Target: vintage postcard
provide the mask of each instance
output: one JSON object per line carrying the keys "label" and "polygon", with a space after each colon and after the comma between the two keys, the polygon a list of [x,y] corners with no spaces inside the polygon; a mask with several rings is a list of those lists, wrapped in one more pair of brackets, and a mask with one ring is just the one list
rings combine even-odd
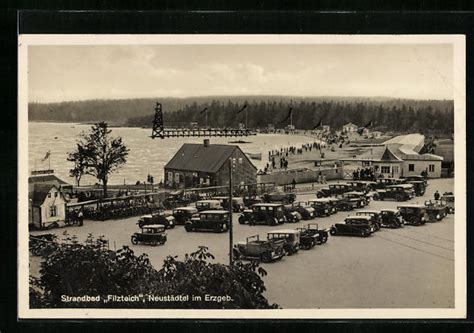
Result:
{"label": "vintage postcard", "polygon": [[461,35],[19,35],[18,186],[18,309],[20,318],[279,318],[466,318],[466,260],[465,37]]}

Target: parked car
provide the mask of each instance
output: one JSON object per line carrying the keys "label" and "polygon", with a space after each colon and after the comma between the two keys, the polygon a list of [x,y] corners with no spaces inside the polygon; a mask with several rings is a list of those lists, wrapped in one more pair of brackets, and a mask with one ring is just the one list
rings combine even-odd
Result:
{"label": "parked car", "polygon": [[264,202],[263,201],[263,200],[260,196],[250,195],[246,195],[248,196],[243,196],[243,200],[245,207],[250,207],[255,204]]}
{"label": "parked car", "polygon": [[420,175],[413,175],[409,176],[405,176],[399,177],[402,179],[406,181],[406,182],[413,181],[423,181],[425,185],[425,187],[428,186],[427,179],[424,177]]}
{"label": "parked car", "polygon": [[405,205],[401,205],[397,207],[403,219],[405,224],[416,226],[422,225],[429,221],[429,217],[427,213],[425,205],[413,204],[407,204]]}
{"label": "parked car", "polygon": [[399,211],[395,209],[384,209],[380,211],[381,219],[381,226],[387,228],[398,228],[403,227],[404,223],[403,219]]}
{"label": "parked car", "polygon": [[269,203],[277,202],[285,204],[293,203],[296,199],[296,195],[293,193],[276,192],[274,193],[268,194],[268,193],[263,195],[262,198],[264,202]]}
{"label": "parked car", "polygon": [[421,196],[425,194],[426,190],[426,186],[424,181],[407,181],[407,184],[409,184],[413,185],[414,191],[416,196]]}
{"label": "parked car", "polygon": [[344,221],[344,223],[337,223],[330,228],[329,233],[334,236],[343,235],[353,236],[368,237],[374,232],[375,228],[370,217],[366,216],[348,216]]}
{"label": "parked car", "polygon": [[[243,199],[242,197],[233,197],[232,200],[232,208],[233,212],[242,212],[245,208],[244,204]],[[218,200],[223,208],[223,209],[228,210],[229,208],[229,197],[225,196],[216,196],[211,198],[214,200]]]}
{"label": "parked car", "polygon": [[302,202],[295,202],[291,205],[291,209],[292,209],[300,214],[302,220],[309,220],[315,218],[316,216],[315,210],[312,206],[303,204]]}
{"label": "parked car", "polygon": [[327,198],[322,198],[318,199],[311,199],[306,203],[309,205],[313,207],[315,211],[315,215],[318,217],[327,216],[331,215],[333,213],[337,212],[336,208],[332,206],[329,199]]}
{"label": "parked car", "polygon": [[131,236],[131,240],[132,244],[136,245],[140,243],[151,244],[149,245],[155,246],[158,244],[164,244],[167,240],[167,236],[165,230],[165,226],[158,224],[154,224],[150,225],[146,225],[141,228],[141,232],[135,233]]}
{"label": "parked car", "polygon": [[233,255],[235,259],[239,259],[243,258],[248,259],[256,259],[261,261],[265,263],[271,262],[282,258],[285,254],[284,247],[285,241],[280,239],[264,240],[260,240],[258,235],[254,235],[246,238],[246,242],[239,242],[233,246]]}
{"label": "parked car", "polygon": [[390,178],[377,178],[375,184],[371,187],[374,189],[384,189],[388,186],[395,185],[397,185],[405,183],[405,181],[404,179],[396,178],[392,178],[388,177]]}
{"label": "parked car", "polygon": [[316,193],[316,197],[319,198],[329,197],[331,196],[338,195],[351,191],[351,187],[347,184],[343,183],[337,183],[335,184],[330,184],[327,188],[323,188],[317,191]]}
{"label": "parked car", "polygon": [[356,216],[366,216],[370,217],[374,225],[376,231],[380,230],[382,223],[382,221],[381,212],[377,210],[363,210],[356,212]]}
{"label": "parked car", "polygon": [[296,223],[302,220],[302,215],[291,205],[284,205],[283,209],[285,218],[285,222],[292,223]]}
{"label": "parked car", "polygon": [[223,209],[221,204],[219,200],[200,200],[195,203],[195,205],[196,207],[199,212],[207,210],[221,210]]}
{"label": "parked car", "polygon": [[348,181],[347,184],[351,189],[351,191],[362,192],[365,194],[369,192],[374,189],[375,189],[376,185],[376,182],[368,181]]}
{"label": "parked car", "polygon": [[368,199],[364,193],[362,192],[350,191],[352,192],[347,192],[343,194],[341,199],[349,205],[350,205],[351,209],[348,209],[348,210],[360,208],[365,207],[368,203]]}
{"label": "parked car", "polygon": [[173,215],[175,219],[177,225],[184,225],[187,221],[191,220],[192,217],[198,213],[198,212],[197,208],[189,206],[185,206],[187,207],[178,207],[174,209],[173,210]]}
{"label": "parked car", "polygon": [[341,202],[341,199],[332,197],[326,199],[328,199],[328,202],[331,207],[331,214],[337,213],[338,211],[342,210],[340,206]]}
{"label": "parked car", "polygon": [[212,231],[217,233],[222,232],[228,231],[229,227],[229,212],[222,210],[207,210],[205,211],[201,211],[197,217],[193,217],[190,221],[186,221],[185,226],[185,230],[189,232],[192,231]]}
{"label": "parked car", "polygon": [[317,223],[309,223],[306,227],[298,228],[296,229],[300,231],[300,249],[310,249],[316,245],[320,245],[326,243],[328,239],[328,231],[320,229]]}
{"label": "parked car", "polygon": [[249,209],[245,209],[243,213],[239,216],[238,220],[240,224],[247,224],[251,225],[260,224],[274,225],[283,224],[286,220],[284,209],[284,205],[276,203],[261,203],[259,204],[255,204]]}
{"label": "parked car", "polygon": [[383,190],[378,190],[374,196],[374,200],[382,200],[393,199],[397,201],[405,201],[414,198],[415,194],[413,189],[413,185],[409,184],[402,184],[398,185],[394,185],[388,186]]}
{"label": "parked car", "polygon": [[160,213],[156,213],[144,215],[140,217],[137,223],[140,228],[141,228],[147,225],[152,225],[156,224],[163,225],[168,229],[173,228],[175,227],[176,223],[174,216],[169,212],[158,212]]}
{"label": "parked car", "polygon": [[448,206],[448,213],[453,214],[454,214],[455,210],[455,201],[454,194],[451,192],[444,192],[440,199],[445,201],[447,206]]}
{"label": "parked car", "polygon": [[433,200],[429,200],[424,203],[427,213],[429,217],[429,222],[434,222],[442,220],[448,214],[449,210],[449,208],[447,204],[444,200],[439,200],[437,201]]}
{"label": "parked car", "polygon": [[300,233],[298,230],[290,229],[283,229],[281,230],[275,230],[267,232],[267,238],[269,241],[282,240],[284,241],[283,249],[287,255],[292,255],[298,252],[300,245]]}
{"label": "parked car", "polygon": [[168,193],[163,202],[163,207],[166,209],[171,209],[180,206],[185,206],[189,204],[190,200],[184,196],[184,191],[180,190],[179,190],[169,193]]}

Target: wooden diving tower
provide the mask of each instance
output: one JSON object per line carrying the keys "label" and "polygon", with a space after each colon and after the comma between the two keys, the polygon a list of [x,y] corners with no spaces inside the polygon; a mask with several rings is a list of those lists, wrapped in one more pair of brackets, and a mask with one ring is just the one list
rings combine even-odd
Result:
{"label": "wooden diving tower", "polygon": [[152,133],[151,138],[153,139],[158,138],[162,139],[174,137],[231,137],[255,135],[257,134],[255,132],[248,129],[218,128],[164,128],[162,107],[161,103],[157,102],[155,108],[155,112],[152,129]]}

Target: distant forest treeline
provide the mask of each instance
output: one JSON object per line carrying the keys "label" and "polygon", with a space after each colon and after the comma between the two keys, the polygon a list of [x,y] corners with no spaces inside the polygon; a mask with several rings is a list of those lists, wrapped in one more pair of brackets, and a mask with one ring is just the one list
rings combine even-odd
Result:
{"label": "distant forest treeline", "polygon": [[442,133],[451,134],[453,130],[453,100],[418,100],[381,97],[305,97],[271,96],[204,96],[202,97],[176,98],[150,98],[114,100],[94,100],[54,103],[29,103],[29,121],[75,122],[88,123],[105,120],[112,125],[151,127],[155,103],[159,101],[163,105],[165,126],[185,126],[192,122],[196,122],[203,127],[205,123],[205,114],[200,113],[204,108],[208,107],[208,126],[236,127],[238,123],[245,123],[245,112],[236,113],[243,105],[247,104],[248,126],[252,128],[263,128],[272,123],[277,128],[284,128],[289,122],[280,123],[288,114],[289,106],[293,107],[293,124],[300,129],[310,129],[320,121],[337,129],[348,121],[361,126],[372,120],[375,128],[383,130],[400,131],[419,131],[425,133]]}
{"label": "distant forest treeline", "polygon": [[[329,125],[333,128],[340,128],[348,122],[361,126],[373,121],[373,128],[386,131],[405,132],[415,131],[432,134],[452,134],[454,120],[453,111],[454,107],[452,101],[414,101],[406,100],[397,103],[397,99],[387,101],[369,102],[325,101],[321,102],[309,101],[291,102],[293,125],[299,129],[311,129],[320,121],[325,125]],[[187,126],[191,122],[196,122],[202,127],[205,123],[205,114],[201,112],[204,108],[208,107],[208,126],[219,127],[237,127],[237,123],[245,123],[245,111],[237,113],[246,104],[248,128],[263,128],[273,123],[276,128],[282,128],[289,124],[290,120],[282,121],[288,116],[290,104],[284,101],[267,103],[263,101],[250,103],[245,101],[238,103],[231,101],[223,102],[215,100],[204,104],[194,102],[175,112],[164,112],[164,120],[165,126]],[[153,114],[129,119],[128,126],[150,127],[153,119]]]}

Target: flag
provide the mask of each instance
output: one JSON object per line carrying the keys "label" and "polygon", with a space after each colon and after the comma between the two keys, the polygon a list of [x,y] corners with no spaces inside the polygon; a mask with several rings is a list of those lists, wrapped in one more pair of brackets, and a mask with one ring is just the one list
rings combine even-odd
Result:
{"label": "flag", "polygon": [[201,112],[200,110],[200,114],[202,114],[208,110],[208,109],[206,106]]}
{"label": "flag", "polygon": [[369,128],[371,128],[373,126],[373,122],[372,120],[364,126],[359,128],[358,130],[358,134],[361,135],[363,134],[364,129]]}
{"label": "flag", "polygon": [[280,123],[283,123],[291,117],[293,110],[290,106],[289,112],[286,118],[281,121]]}
{"label": "flag", "polygon": [[322,126],[322,120],[320,120],[317,125],[312,128],[312,130],[314,130]]}
{"label": "flag", "polygon": [[46,161],[50,156],[50,151],[48,150],[45,155],[43,159],[42,160],[42,161]]}
{"label": "flag", "polygon": [[242,108],[236,113],[239,114],[244,111],[247,107],[247,104],[244,104]]}

